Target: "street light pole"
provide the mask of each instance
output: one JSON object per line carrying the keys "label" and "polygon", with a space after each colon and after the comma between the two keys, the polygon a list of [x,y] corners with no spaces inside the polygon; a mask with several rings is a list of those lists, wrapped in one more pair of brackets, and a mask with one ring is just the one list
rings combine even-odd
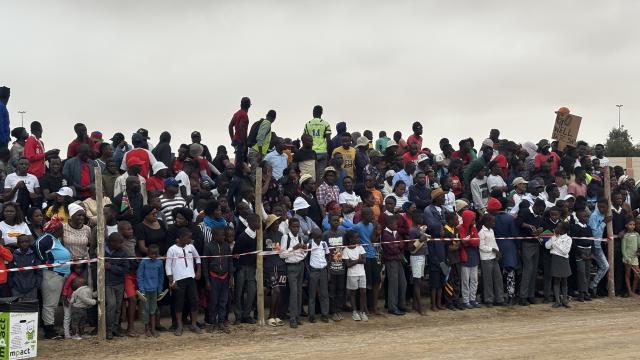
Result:
{"label": "street light pole", "polygon": [[619,104],[615,106],[618,108],[619,116],[618,123],[618,127],[620,130],[621,126],[621,109],[623,105],[624,104]]}
{"label": "street light pole", "polygon": [[21,115],[21,126],[24,127],[24,114],[27,112],[23,110],[17,112]]}

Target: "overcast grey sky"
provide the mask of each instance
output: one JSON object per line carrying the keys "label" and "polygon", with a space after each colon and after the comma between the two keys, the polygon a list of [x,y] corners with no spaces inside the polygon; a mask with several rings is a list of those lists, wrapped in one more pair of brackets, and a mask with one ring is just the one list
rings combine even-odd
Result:
{"label": "overcast grey sky", "polygon": [[0,44],[0,83],[13,88],[9,106],[13,126],[21,122],[17,110],[27,110],[26,121],[39,120],[44,124],[46,147],[64,147],[73,137],[72,125],[81,120],[91,130],[100,130],[109,138],[116,130],[128,134],[140,127],[148,128],[155,144],[160,131],[170,130],[175,148],[195,129],[203,132],[203,141],[211,146],[229,143],[226,127],[242,96],[251,96],[250,120],[256,120],[272,108],[279,113],[273,129],[280,135],[298,137],[315,104],[323,105],[327,122],[347,121],[350,131],[372,129],[376,137],[379,130],[410,132],[412,122],[418,120],[425,126],[425,146],[437,147],[438,138],[447,137],[455,144],[462,137],[474,136],[478,144],[493,126],[502,130],[502,136],[516,141],[537,140],[551,135],[555,109],[563,105],[584,118],[579,137],[591,142],[603,142],[610,128],[617,125],[617,104],[623,104],[622,123],[640,140],[638,95],[640,88],[640,28],[637,20],[639,1],[387,1],[219,1],[24,1],[3,1],[0,17],[4,35]]}

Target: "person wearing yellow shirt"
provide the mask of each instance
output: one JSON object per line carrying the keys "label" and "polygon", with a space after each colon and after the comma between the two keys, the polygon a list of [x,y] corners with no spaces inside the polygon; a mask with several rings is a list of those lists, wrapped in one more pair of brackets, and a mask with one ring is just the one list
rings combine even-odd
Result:
{"label": "person wearing yellow shirt", "polygon": [[332,157],[337,154],[341,154],[343,158],[343,169],[347,172],[347,176],[354,177],[354,163],[356,154],[356,150],[351,146],[352,142],[351,134],[347,133],[343,133],[341,139],[342,146],[335,149],[332,154]]}

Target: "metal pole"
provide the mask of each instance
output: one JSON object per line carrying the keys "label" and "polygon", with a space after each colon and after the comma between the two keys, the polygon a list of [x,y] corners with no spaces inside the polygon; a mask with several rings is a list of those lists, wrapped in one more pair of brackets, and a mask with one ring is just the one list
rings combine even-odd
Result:
{"label": "metal pole", "polygon": [[105,233],[105,221],[103,211],[104,206],[103,201],[103,192],[101,168],[98,166],[95,167],[95,185],[97,208],[97,255],[98,259],[97,264],[97,288],[99,304],[98,305],[98,340],[106,340],[106,328],[105,295],[105,276],[104,261],[105,249],[104,245]]}
{"label": "metal pole", "polygon": [[[257,300],[258,322],[259,325],[264,326],[265,324],[264,290],[263,256],[258,253],[256,260],[256,271],[257,293]],[[258,214],[260,218],[260,225],[257,230],[256,235],[256,248],[259,252],[263,250],[263,239],[262,216],[263,209],[262,198],[262,168],[258,167],[256,170],[255,195],[255,208],[256,214]]]}
{"label": "metal pole", "polygon": [[607,197],[609,201],[609,209],[606,215],[609,219],[607,223],[607,244],[609,268],[607,280],[608,297],[612,298],[615,297],[614,264],[614,248],[615,240],[613,237],[613,228],[611,218],[612,214],[611,205],[611,188],[609,170],[609,166],[603,168],[604,184],[604,190]]}
{"label": "metal pole", "polygon": [[17,112],[21,115],[21,126],[24,127],[24,114],[27,112],[22,110]]}
{"label": "metal pole", "polygon": [[623,105],[624,104],[619,104],[617,105],[616,105],[619,111],[618,128],[620,129],[621,127],[621,108]]}

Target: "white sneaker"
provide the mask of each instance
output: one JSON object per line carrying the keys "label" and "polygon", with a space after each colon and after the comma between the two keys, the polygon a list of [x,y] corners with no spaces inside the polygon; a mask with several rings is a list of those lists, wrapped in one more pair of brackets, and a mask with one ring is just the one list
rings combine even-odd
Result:
{"label": "white sneaker", "polygon": [[74,340],[82,340],[82,337],[79,335],[73,335],[72,338]]}
{"label": "white sneaker", "polygon": [[353,311],[352,318],[355,321],[360,321],[362,320],[360,315],[357,311]]}
{"label": "white sneaker", "polygon": [[368,322],[368,316],[363,312],[361,312],[360,315],[361,320],[366,322],[367,320]]}

